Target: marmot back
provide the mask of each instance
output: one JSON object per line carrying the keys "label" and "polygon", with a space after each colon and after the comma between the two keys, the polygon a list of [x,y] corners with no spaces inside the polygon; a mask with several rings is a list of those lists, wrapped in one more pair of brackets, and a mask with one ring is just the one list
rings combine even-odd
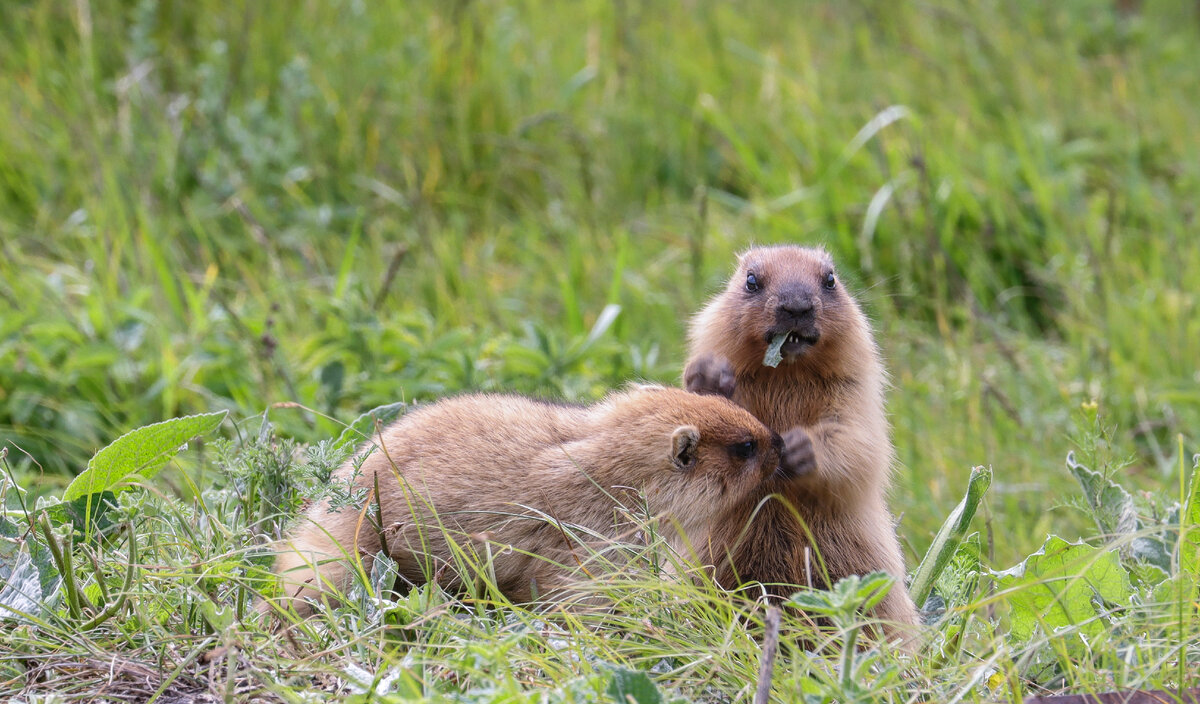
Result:
{"label": "marmot back", "polygon": [[[283,547],[276,566],[286,597],[303,613],[309,608],[300,598],[343,592],[352,580],[346,560],[357,555],[368,561],[384,545],[405,579],[417,585],[440,573],[442,585],[458,590],[482,575],[463,572],[462,554],[492,555],[488,576],[505,596],[519,603],[562,594],[577,577],[578,566],[624,533],[621,505],[640,506],[640,495],[653,516],[661,518],[675,549],[706,544],[708,528],[717,515],[733,507],[778,471],[781,440],[748,412],[727,400],[659,387],[633,387],[592,406],[560,405],[509,395],[470,395],[446,400],[414,410],[382,431],[354,483],[372,492],[378,481],[378,530],[360,506],[331,511],[327,500],[311,506]],[[352,461],[337,471],[343,481],[353,475]],[[682,534],[670,533],[673,524]]]}

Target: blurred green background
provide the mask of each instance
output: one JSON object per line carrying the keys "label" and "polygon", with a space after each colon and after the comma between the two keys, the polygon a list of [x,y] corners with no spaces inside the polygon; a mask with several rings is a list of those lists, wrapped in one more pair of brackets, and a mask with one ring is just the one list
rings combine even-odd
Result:
{"label": "blurred green background", "polygon": [[[16,0],[5,4],[0,29],[0,436],[11,464],[44,491],[58,491],[101,446],[132,427],[182,414],[227,408],[244,418],[277,403],[271,419],[302,441],[328,437],[361,411],[389,401],[433,398],[464,389],[505,389],[587,401],[632,378],[678,382],[688,318],[730,273],[734,252],[754,243],[795,242],[828,246],[871,314],[894,381],[889,404],[900,460],[893,495],[904,539],[919,552],[962,491],[971,465],[991,464],[997,472],[985,520],[1005,533],[998,560],[1022,557],[1051,530],[1072,538],[1080,517],[1057,506],[1075,491],[1062,463],[1068,449],[1148,490],[1178,491],[1178,455],[1199,450],[1200,236],[1196,234],[1200,165],[1200,4],[1179,2],[705,2],[363,2]],[[1080,405],[1098,403],[1101,434]],[[621,307],[611,326],[601,314],[610,303]]]}

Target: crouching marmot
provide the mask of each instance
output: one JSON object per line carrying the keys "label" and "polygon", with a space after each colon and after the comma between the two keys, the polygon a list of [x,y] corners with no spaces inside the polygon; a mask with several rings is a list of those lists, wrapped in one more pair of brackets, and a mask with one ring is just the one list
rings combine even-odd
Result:
{"label": "crouching marmot", "polygon": [[[613,394],[594,406],[557,405],[517,396],[468,395],[417,408],[382,431],[353,481],[360,488],[378,492],[383,542],[405,580],[418,585],[440,574],[439,582],[452,590],[485,577],[516,603],[554,597],[589,567],[587,559],[630,529],[619,505],[640,506],[659,519],[673,547],[681,551],[706,545],[713,518],[730,510],[778,472],[782,440],[745,410],[725,399],[655,386],[641,386]],[[357,554],[367,561],[382,548],[379,534],[361,506],[332,511],[328,499],[312,505],[282,547],[276,565],[285,598],[301,613],[308,613],[307,598],[344,592],[352,578],[348,563]],[[490,570],[460,572],[464,553],[483,563],[490,554]],[[343,481],[354,475],[352,461],[337,471]]]}
{"label": "crouching marmot", "polygon": [[[718,582],[726,586],[757,580],[774,596],[782,597],[805,585],[823,587],[845,576],[883,570],[896,578],[896,584],[874,611],[877,617],[900,626],[915,624],[919,618],[904,585],[905,566],[885,497],[894,456],[884,409],[885,373],[865,315],[838,279],[830,256],[822,250],[790,246],[753,248],[742,255],[730,284],[695,317],[690,332],[691,347],[683,379],[688,390],[727,396],[785,437],[782,463],[800,476],[768,482],[721,516],[713,526],[713,560],[726,559],[717,572]],[[770,493],[778,493],[784,501],[767,501],[747,527],[755,508]]]}

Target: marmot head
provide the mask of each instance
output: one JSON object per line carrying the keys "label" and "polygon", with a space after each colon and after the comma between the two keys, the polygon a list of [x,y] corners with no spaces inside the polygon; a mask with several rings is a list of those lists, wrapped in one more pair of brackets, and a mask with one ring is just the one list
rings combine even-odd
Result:
{"label": "marmot head", "polygon": [[619,404],[634,413],[629,418],[641,426],[628,434],[629,439],[644,433],[647,442],[652,443],[661,460],[642,484],[648,497],[657,509],[670,513],[686,525],[692,517],[700,521],[713,515],[714,508],[737,503],[768,481],[789,478],[781,474],[780,457],[783,447],[783,439],[746,410],[725,398],[690,393],[677,388],[639,387],[629,392],[633,405]]}
{"label": "marmot head", "polygon": [[849,336],[861,333],[866,324],[857,305],[840,281],[830,255],[822,249],[786,245],[754,248],[739,255],[737,269],[725,289],[697,319],[696,335],[716,334],[729,343],[728,356],[734,366],[747,371],[761,367],[773,342],[782,358],[780,368],[805,362],[820,365],[820,361],[836,355]]}

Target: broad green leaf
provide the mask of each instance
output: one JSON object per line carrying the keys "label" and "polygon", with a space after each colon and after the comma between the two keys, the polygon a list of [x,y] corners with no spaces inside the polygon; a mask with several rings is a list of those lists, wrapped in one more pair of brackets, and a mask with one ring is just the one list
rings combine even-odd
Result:
{"label": "broad green leaf", "polygon": [[644,672],[619,668],[615,668],[613,672],[606,692],[616,704],[663,704],[663,696],[651,678]]}
{"label": "broad green leaf", "polygon": [[15,566],[20,553],[27,551],[32,563],[38,574],[41,599],[49,599],[58,594],[61,578],[53,560],[52,554],[36,532],[31,532],[0,514],[0,579],[4,579],[5,569],[10,570]]}
{"label": "broad green leaf", "polygon": [[192,438],[212,431],[225,419],[227,411],[220,412],[181,417],[138,428],[120,437],[94,455],[85,471],[76,477],[67,488],[63,498],[67,501],[113,489],[123,480],[133,475],[151,478]]}
{"label": "broad green leaf", "polygon": [[[1123,487],[1093,470],[1075,461],[1073,453],[1068,453],[1066,461],[1067,467],[1080,484],[1098,528],[1102,534],[1116,538],[1131,536],[1140,532],[1145,527],[1138,516],[1133,498]],[[1162,538],[1157,536],[1138,535],[1122,545],[1122,551],[1126,556],[1152,565],[1166,572],[1171,568],[1171,549]]]}
{"label": "broad green leaf", "polygon": [[42,591],[40,581],[40,573],[27,550],[19,549],[12,558],[0,558],[0,620],[11,618],[23,620],[41,613]]}
{"label": "broad green leaf", "polygon": [[[1160,574],[1164,576],[1170,572],[1172,560],[1172,549],[1165,539],[1165,533],[1158,536],[1138,536],[1131,541],[1129,548],[1129,553],[1134,559],[1151,567],[1146,574]],[[1200,534],[1195,538],[1200,542]]]}
{"label": "broad green leaf", "polygon": [[112,491],[103,491],[78,498],[71,501],[59,501],[55,499],[48,499],[44,509],[54,526],[71,524],[75,533],[81,536],[97,535],[112,525],[108,511],[118,504],[115,495]]}
{"label": "broad green leaf", "polygon": [[918,606],[922,606],[929,595],[938,577],[949,563],[966,534],[978,506],[990,485],[992,475],[991,468],[980,466],[972,469],[966,494],[963,499],[951,512],[939,530],[913,577],[910,592],[914,601]]}
{"label": "broad green leaf", "polygon": [[1181,574],[1194,576],[1200,576],[1200,461],[1193,467],[1187,499],[1180,519],[1179,568]]}
{"label": "broad green leaf", "polygon": [[334,444],[336,448],[350,450],[374,436],[377,421],[381,427],[388,425],[405,412],[408,405],[404,402],[396,402],[377,407],[361,415],[357,418],[341,432]]}
{"label": "broad green leaf", "polygon": [[828,614],[836,611],[836,607],[831,604],[827,592],[819,590],[811,590],[792,594],[788,600],[788,605],[795,607],[803,611],[810,613]]}
{"label": "broad green leaf", "polygon": [[1132,593],[1129,576],[1115,551],[1093,547],[1084,543],[1069,543],[1054,535],[1048,537],[1040,550],[1009,570],[995,574],[999,588],[1006,593],[1011,610],[1011,633],[1017,641],[1027,640],[1040,623],[1047,634],[1066,626],[1079,626],[1082,633],[1094,638],[1108,626],[1098,619],[1097,602],[1128,604]]}
{"label": "broad green leaf", "polygon": [[[410,702],[427,700],[421,680],[408,668],[390,666],[384,671],[373,673],[352,664],[345,670],[350,686],[350,694],[340,700],[350,704],[406,704]],[[498,701],[497,700],[481,698],[468,701]]]}
{"label": "broad green leaf", "polygon": [[1067,454],[1066,464],[1068,469],[1080,484],[1093,516],[1101,532],[1108,535],[1117,536],[1127,535],[1136,532],[1138,524],[1137,516],[1132,497],[1124,488],[1095,471],[1075,461],[1074,452]]}
{"label": "broad green leaf", "polygon": [[850,575],[841,579],[828,590],[811,589],[795,593],[788,599],[788,604],[807,612],[829,615],[833,617],[844,616],[853,616],[858,610],[868,610],[880,602],[887,595],[895,581],[891,575],[878,571],[862,576]]}
{"label": "broad green leaf", "polygon": [[881,602],[890,591],[895,581],[889,574],[882,572],[874,572],[864,576],[857,595],[862,600],[859,608],[863,611],[868,611]]}
{"label": "broad green leaf", "polygon": [[198,602],[199,612],[211,628],[217,633],[222,633],[233,623],[234,617],[234,610],[232,606],[218,606],[213,602],[207,599]]}
{"label": "broad green leaf", "polygon": [[1148,604],[1166,605],[1172,614],[1181,600],[1185,604],[1188,611],[1192,611],[1196,589],[1196,580],[1193,576],[1180,573],[1172,576],[1159,582],[1153,589]]}

